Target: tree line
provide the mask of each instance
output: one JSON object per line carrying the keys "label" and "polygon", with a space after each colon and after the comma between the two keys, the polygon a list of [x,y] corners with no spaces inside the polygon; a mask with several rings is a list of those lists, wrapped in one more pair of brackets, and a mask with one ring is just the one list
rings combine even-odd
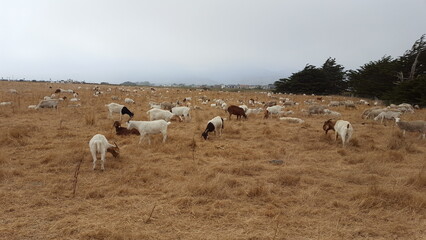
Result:
{"label": "tree line", "polygon": [[275,87],[275,92],[300,94],[301,93],[321,95],[350,95],[367,98],[377,98],[392,103],[400,103],[404,102],[418,105],[426,107],[426,36],[425,34],[415,41],[411,49],[407,50],[402,56],[395,58],[386,55],[378,60],[367,63],[355,70],[344,70],[343,66],[337,63],[335,58],[328,58],[322,66],[318,67],[308,64],[301,71],[294,73],[289,77],[280,79],[274,83]]}

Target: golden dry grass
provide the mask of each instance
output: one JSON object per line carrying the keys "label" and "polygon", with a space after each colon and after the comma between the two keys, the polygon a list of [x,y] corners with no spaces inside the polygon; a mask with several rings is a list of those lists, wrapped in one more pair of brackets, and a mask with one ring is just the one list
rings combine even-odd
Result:
{"label": "golden dry grass", "polygon": [[[242,121],[234,120],[226,121],[222,137],[212,135],[209,141],[202,140],[201,133],[210,119],[217,115],[228,117],[222,110],[199,104],[195,99],[206,94],[210,99],[221,98],[232,104],[251,98],[267,101],[266,94],[247,92],[238,93],[189,91],[185,89],[159,89],[155,92],[137,87],[138,92],[123,93],[113,86],[112,92],[93,98],[90,85],[69,85],[34,83],[0,82],[0,101],[13,101],[13,106],[0,106],[0,239],[426,239],[426,141],[417,139],[418,134],[408,133],[404,138],[393,124],[383,125],[360,117],[365,107],[359,105],[357,110],[335,109],[354,125],[355,135],[346,148],[342,148],[340,141],[335,142],[333,133],[326,136],[322,130],[322,124],[328,116],[306,116],[299,111],[307,106],[302,105],[289,108],[307,122],[300,125],[281,122],[275,118],[265,120],[261,114]],[[192,120],[188,122],[173,122],[169,127],[167,142],[162,144],[160,135],[151,136],[152,145],[138,144],[138,136],[116,136],[104,105],[111,102],[123,103],[127,94],[137,102],[128,108],[135,112],[135,120],[147,120],[148,101],[173,101],[191,96],[194,104],[203,109],[192,110]],[[121,148],[120,158],[115,159],[108,153],[104,172],[93,170],[87,141],[96,133],[104,134],[111,142],[115,141]],[[27,109],[27,105],[36,104],[44,95],[49,95],[58,87],[78,90],[81,100],[81,108],[68,107],[66,102],[60,104],[58,110],[44,109],[35,110]],[[426,110],[420,110],[412,115],[403,115],[403,120],[426,119]],[[75,196],[73,198],[74,172],[83,155],[83,161],[79,172]],[[300,102],[313,96],[285,96]],[[19,94],[14,96],[6,91],[10,88],[18,89]],[[344,98],[325,95],[326,100],[339,100]],[[282,160],[283,164],[272,164],[270,160]],[[113,95],[122,98],[117,101],[110,100]],[[100,86],[104,92],[109,86]]]}

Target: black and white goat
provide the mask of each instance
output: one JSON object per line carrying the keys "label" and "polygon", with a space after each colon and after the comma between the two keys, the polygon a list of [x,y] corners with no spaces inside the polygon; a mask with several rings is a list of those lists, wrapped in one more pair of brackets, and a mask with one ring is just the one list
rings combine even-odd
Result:
{"label": "black and white goat", "polygon": [[112,103],[105,105],[109,109],[109,113],[108,117],[111,118],[112,118],[112,113],[119,113],[120,115],[120,122],[122,118],[122,115],[126,114],[129,115],[130,119],[132,119],[134,115],[128,108],[123,105],[115,103]]}
{"label": "black and white goat", "polygon": [[224,120],[220,116],[216,116],[216,117],[212,119],[209,121],[205,130],[202,134],[202,137],[206,140],[207,140],[209,131],[210,132],[215,132],[216,135],[218,131],[220,137],[222,133],[222,129],[224,128]]}

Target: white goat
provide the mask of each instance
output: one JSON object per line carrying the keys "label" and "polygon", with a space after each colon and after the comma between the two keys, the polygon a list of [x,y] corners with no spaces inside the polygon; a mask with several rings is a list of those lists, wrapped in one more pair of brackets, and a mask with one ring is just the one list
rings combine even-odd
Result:
{"label": "white goat", "polygon": [[127,129],[129,130],[136,129],[138,130],[140,134],[140,138],[139,143],[140,144],[145,136],[146,135],[148,135],[148,140],[149,146],[151,143],[149,135],[151,134],[155,134],[162,133],[163,137],[163,143],[166,141],[167,137],[167,126],[171,123],[164,120],[156,120],[154,121],[129,121],[128,124]]}
{"label": "white goat", "polygon": [[330,110],[328,109],[324,109],[324,114],[328,115],[337,116],[341,116],[341,114],[339,112]]}
{"label": "white goat", "polygon": [[163,119],[164,120],[168,122],[170,121],[170,119],[175,115],[169,111],[155,108],[151,109],[152,110],[147,111],[147,113],[149,116],[150,121]]}
{"label": "white goat", "polygon": [[150,109],[151,108],[156,108],[161,109],[161,104],[160,104],[153,102],[149,102]]}
{"label": "white goat", "polygon": [[384,112],[382,112],[377,115],[374,119],[376,121],[380,119],[381,121],[382,124],[384,119],[390,120],[395,119],[400,117],[401,113],[402,112],[386,111]]}
{"label": "white goat", "polygon": [[56,108],[57,110],[57,106],[59,101],[58,99],[51,99],[49,100],[41,100],[38,105],[37,105],[35,109],[44,108]]}
{"label": "white goat", "polygon": [[426,131],[426,121],[419,120],[415,121],[411,121],[407,122],[400,121],[400,118],[396,118],[395,121],[398,127],[402,130],[403,130],[403,134],[405,137],[405,133],[406,131],[413,132],[420,132],[420,138],[425,139]]}
{"label": "white goat", "polygon": [[93,160],[93,170],[95,170],[96,164],[97,159],[96,154],[99,153],[101,154],[101,169],[104,170],[105,157],[106,153],[107,152],[108,152],[112,153],[115,158],[119,155],[119,149],[116,143],[114,143],[115,145],[110,144],[104,135],[100,134],[95,134],[89,142],[89,146],[90,150]]}
{"label": "white goat", "polygon": [[185,120],[190,119],[190,113],[189,115],[190,109],[189,107],[175,107],[171,109],[171,112],[175,115],[179,117],[181,121],[183,120],[182,117],[183,116]]}
{"label": "white goat", "polygon": [[245,105],[240,105],[239,107],[243,109],[245,113],[246,113],[249,108]]}
{"label": "white goat", "polygon": [[291,123],[304,123],[305,121],[299,118],[289,117],[280,117],[279,119],[283,121],[285,121]]}
{"label": "white goat", "polygon": [[264,109],[260,108],[257,108],[253,109],[249,108],[246,112],[246,115],[257,114],[258,114]]}
{"label": "white goat", "polygon": [[278,116],[278,115],[282,114],[282,109],[284,108],[283,106],[275,105],[276,106],[271,106],[266,108],[265,117],[266,118],[268,118],[270,114],[273,114]]}
{"label": "white goat", "polygon": [[124,102],[125,100],[125,103],[133,104],[136,102],[134,100],[129,98],[125,98]]}

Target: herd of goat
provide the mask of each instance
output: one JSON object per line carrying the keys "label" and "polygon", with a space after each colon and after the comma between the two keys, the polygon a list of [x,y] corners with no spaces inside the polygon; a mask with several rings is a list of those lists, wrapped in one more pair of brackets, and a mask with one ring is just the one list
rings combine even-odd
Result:
{"label": "herd of goat", "polygon": [[[129,108],[124,105],[116,103],[110,103],[105,105],[108,109],[108,118],[113,118],[113,114],[119,114],[121,121],[115,121],[113,125],[117,135],[140,135],[139,142],[140,144],[146,136],[148,139],[148,143],[151,144],[149,135],[162,133],[164,143],[167,138],[167,128],[170,124],[172,119],[179,121],[190,121],[191,118],[190,113],[191,109],[197,109],[197,106],[191,106],[191,97],[186,97],[182,101],[174,103],[169,102],[157,103],[149,102],[151,109],[146,112],[149,117],[149,121],[138,121],[132,120],[134,114]],[[224,109],[229,115],[227,120],[231,120],[231,115],[236,115],[237,120],[263,112],[265,119],[275,116],[281,120],[294,123],[303,123],[305,120],[287,116],[295,113],[292,111],[284,111],[286,106],[292,106],[301,104],[286,98],[279,97],[279,101],[259,102],[251,98],[246,106],[242,101],[240,106],[234,105],[228,105],[223,99],[217,99],[210,101],[205,95],[198,100],[204,105],[208,104],[212,107]],[[332,118],[324,122],[323,129],[326,134],[332,129],[335,133],[335,139],[341,138],[343,147],[349,142],[354,131],[351,123],[345,120],[333,120],[333,118],[340,118],[341,114],[328,108],[342,105],[348,109],[357,109],[356,104],[370,105],[367,101],[361,100],[355,103],[352,101],[330,101],[327,106],[318,104],[313,99],[309,99],[303,102],[308,106],[307,110],[300,110],[307,115],[321,114],[330,116]],[[426,129],[426,121],[422,120],[412,121],[401,121],[400,118],[403,113],[413,113],[418,106],[414,106],[404,103],[399,105],[391,105],[385,108],[377,106],[371,107],[363,111],[362,116],[363,119],[372,119],[382,121],[391,120],[402,130],[404,136],[406,131],[411,132],[419,132],[422,139],[425,139]],[[101,169],[104,170],[104,165],[106,152],[110,152],[115,157],[119,156],[120,151],[118,145],[109,143],[105,136],[97,133],[89,142],[89,146],[93,159],[93,170],[96,166],[96,154],[101,153]],[[59,102],[65,100],[67,97],[55,98],[55,94],[62,93],[68,93],[73,94],[73,98],[69,99],[70,102],[78,102],[78,94],[72,90],[57,89],[51,96],[47,96],[36,105],[30,105],[29,108],[37,109],[42,108],[57,108]],[[207,141],[209,133],[213,132],[221,135],[224,128],[224,118],[217,116],[208,121],[205,129],[200,135]],[[128,115],[127,127],[121,127],[122,115]],[[123,100],[127,104],[133,104],[136,102],[128,97]],[[96,88],[93,96],[97,96],[102,93]],[[271,98],[278,98],[267,92],[267,96]],[[247,105],[252,106],[261,105],[261,107],[255,108],[249,108]],[[322,103],[326,101],[319,97],[316,100]],[[2,102],[0,105],[6,105],[11,104],[10,102]],[[113,96],[112,100],[118,100],[118,98]]]}

